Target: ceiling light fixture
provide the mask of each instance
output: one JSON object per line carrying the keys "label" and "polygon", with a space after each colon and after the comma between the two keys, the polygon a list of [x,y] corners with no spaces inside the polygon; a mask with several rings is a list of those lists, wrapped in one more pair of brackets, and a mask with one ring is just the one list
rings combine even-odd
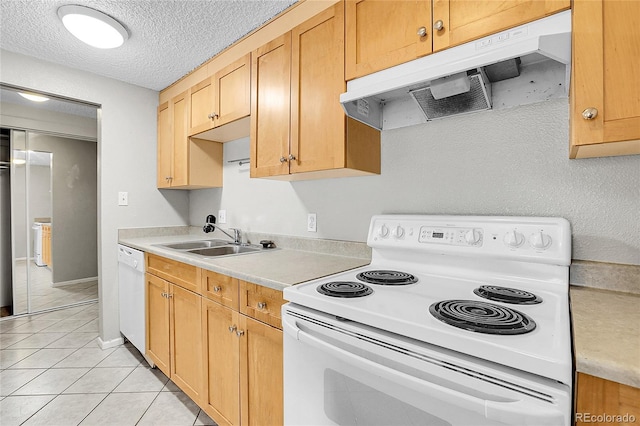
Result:
{"label": "ceiling light fixture", "polygon": [[58,15],[69,32],[85,43],[97,48],[106,49],[120,47],[128,38],[128,34],[124,26],[114,19],[100,11],[82,6],[74,5],[65,5],[58,8]]}
{"label": "ceiling light fixture", "polygon": [[50,100],[47,97],[30,93],[18,92],[19,95],[31,101],[36,102],[44,102]]}

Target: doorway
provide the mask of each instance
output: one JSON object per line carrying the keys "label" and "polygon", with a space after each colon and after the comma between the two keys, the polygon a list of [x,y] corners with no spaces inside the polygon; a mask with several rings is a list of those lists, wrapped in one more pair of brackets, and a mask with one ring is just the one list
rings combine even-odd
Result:
{"label": "doorway", "polygon": [[[87,122],[97,119],[97,108],[64,100],[50,98],[46,109],[21,101],[17,92],[3,87],[1,95],[2,107],[2,159],[0,173],[0,203],[3,207],[0,217],[0,250],[4,255],[0,257],[0,307],[3,315],[29,314],[96,301],[98,297],[97,214],[97,131],[93,138],[72,134],[78,126],[87,127]],[[33,128],[17,128],[15,120],[6,120],[7,110]],[[64,131],[60,133],[47,130],[53,120],[57,120],[56,127]],[[65,134],[64,129],[69,129],[70,134]],[[41,129],[37,122],[43,122]]]}

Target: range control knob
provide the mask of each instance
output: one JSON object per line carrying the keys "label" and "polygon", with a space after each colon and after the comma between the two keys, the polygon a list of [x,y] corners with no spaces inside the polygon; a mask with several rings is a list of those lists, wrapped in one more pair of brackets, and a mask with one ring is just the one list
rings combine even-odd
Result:
{"label": "range control knob", "polygon": [[380,228],[378,232],[378,235],[382,238],[387,238],[389,235],[390,230],[389,229],[386,225],[383,224]]}
{"label": "range control knob", "polygon": [[482,235],[477,229],[471,229],[465,233],[465,241],[470,245],[475,245],[479,243],[481,239]]}
{"label": "range control knob", "polygon": [[504,242],[508,247],[515,248],[519,247],[524,243],[525,239],[524,235],[516,230],[515,229],[505,234],[504,238]]}
{"label": "range control knob", "polygon": [[544,250],[550,247],[552,242],[551,238],[548,234],[544,234],[542,231],[534,233],[530,236],[529,241],[532,247],[536,248],[534,249]]}
{"label": "range control knob", "polygon": [[401,239],[404,237],[405,233],[405,231],[403,227],[399,225],[393,230],[393,236],[397,239]]}

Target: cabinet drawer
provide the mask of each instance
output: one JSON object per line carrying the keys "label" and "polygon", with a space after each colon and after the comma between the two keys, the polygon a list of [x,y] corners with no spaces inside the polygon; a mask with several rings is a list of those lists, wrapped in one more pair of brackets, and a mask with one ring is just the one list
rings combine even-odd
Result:
{"label": "cabinet drawer", "polygon": [[285,302],[282,295],[282,291],[272,289],[240,280],[240,312],[248,316],[277,328],[282,329],[281,320],[281,307]]}
{"label": "cabinet drawer", "polygon": [[238,280],[234,278],[214,272],[202,269],[201,272],[201,289],[204,296],[211,300],[233,309],[237,311],[239,309],[238,296]]}
{"label": "cabinet drawer", "polygon": [[146,268],[146,272],[155,275],[180,286],[197,294],[201,294],[200,287],[200,282],[198,272],[198,268],[194,266],[162,257],[146,253],[145,256]]}

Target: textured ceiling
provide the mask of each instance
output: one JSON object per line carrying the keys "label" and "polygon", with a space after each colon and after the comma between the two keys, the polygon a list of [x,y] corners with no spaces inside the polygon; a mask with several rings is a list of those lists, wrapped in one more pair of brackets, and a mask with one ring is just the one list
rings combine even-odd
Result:
{"label": "textured ceiling", "polygon": [[[0,5],[0,48],[105,76],[155,90],[163,89],[292,4],[297,0],[131,0],[1,0]],[[57,16],[57,9],[64,4],[77,4],[97,9],[111,16],[123,24],[129,33],[129,40],[119,48],[107,50],[93,48],[79,41],[66,30]]]}

